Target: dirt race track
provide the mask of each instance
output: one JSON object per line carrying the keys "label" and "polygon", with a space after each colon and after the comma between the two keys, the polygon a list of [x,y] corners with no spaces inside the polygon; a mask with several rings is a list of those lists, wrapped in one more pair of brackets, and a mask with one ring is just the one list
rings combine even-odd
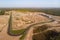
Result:
{"label": "dirt race track", "polygon": [[[11,36],[7,34],[8,28],[8,24],[9,16],[0,16],[0,40],[19,40],[19,36]],[[5,25],[4,26],[4,24],[5,24]]]}
{"label": "dirt race track", "polygon": [[[26,28],[27,26],[26,27],[24,26],[28,24],[28,26],[32,23],[45,22],[49,20],[49,19],[43,16],[39,15],[38,16],[39,12],[38,14],[36,12],[35,15],[31,14],[25,15],[24,13],[14,12],[13,10],[12,14],[13,12],[12,17],[13,15],[12,24],[13,24],[12,27],[13,30],[17,30]],[[11,16],[7,15],[0,15],[0,40],[19,40],[20,36],[12,36],[7,33],[8,31],[8,27],[9,17]],[[32,40],[33,28],[32,26],[27,32],[27,34],[24,39],[25,40]],[[53,23],[49,23],[51,24],[47,23],[50,25],[54,24],[53,26],[56,24]],[[22,27],[20,26],[23,25]],[[30,13],[31,13],[31,12],[30,11]],[[23,14],[23,15],[22,16],[22,14]],[[26,22],[26,20],[27,20],[27,21]],[[32,22],[31,23],[31,21],[32,21]],[[60,25],[60,24],[59,23],[59,25]],[[17,26],[16,27],[16,25],[17,25]]]}

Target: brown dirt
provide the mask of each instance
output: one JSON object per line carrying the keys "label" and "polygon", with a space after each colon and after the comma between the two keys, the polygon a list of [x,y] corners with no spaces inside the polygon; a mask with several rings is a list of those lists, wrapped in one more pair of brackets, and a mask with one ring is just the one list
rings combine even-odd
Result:
{"label": "brown dirt", "polygon": [[[3,30],[1,30],[1,32],[0,32],[0,40],[19,40],[19,38],[20,36],[11,36],[7,34],[7,31],[8,31],[8,19],[9,19],[9,16],[5,16],[5,15],[4,16],[0,16],[0,24],[2,24],[2,25],[0,25],[0,28],[3,28]],[[6,24],[5,26],[2,27],[3,24]],[[4,28],[3,28],[4,27]]]}
{"label": "brown dirt", "polygon": [[17,30],[25,28],[27,28],[27,25],[29,25],[33,23],[44,22],[49,20],[47,18],[40,15],[37,14],[39,13],[33,13],[31,12],[27,14],[28,13],[23,14],[25,13],[20,13],[16,12],[18,13],[14,15],[13,13],[13,17],[12,21],[13,19],[12,24],[13,24],[12,27],[13,30]]}

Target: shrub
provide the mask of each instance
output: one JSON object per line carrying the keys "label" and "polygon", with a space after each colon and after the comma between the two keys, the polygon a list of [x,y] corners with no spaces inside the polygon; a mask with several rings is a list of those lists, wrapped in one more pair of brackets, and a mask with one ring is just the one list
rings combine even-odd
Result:
{"label": "shrub", "polygon": [[5,13],[5,11],[4,10],[0,10],[0,15],[4,15]]}

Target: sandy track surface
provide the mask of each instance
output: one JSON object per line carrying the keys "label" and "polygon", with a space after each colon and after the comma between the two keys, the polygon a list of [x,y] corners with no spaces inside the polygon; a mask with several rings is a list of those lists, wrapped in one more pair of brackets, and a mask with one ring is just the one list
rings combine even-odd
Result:
{"label": "sandy track surface", "polygon": [[[8,35],[7,30],[8,32],[8,23],[7,25],[9,17],[10,16],[0,16],[1,21],[0,22],[4,23],[6,24],[3,29],[0,33],[0,40],[19,40],[19,36],[12,36]],[[0,26],[2,29],[1,25]],[[3,20],[5,21],[2,21]],[[2,23],[0,23],[0,24],[1,24]]]}
{"label": "sandy track surface", "polygon": [[[43,22],[50,20],[46,18],[47,17],[42,16],[37,13],[32,13],[32,12],[24,14],[25,13],[20,13],[16,12],[18,13],[13,14],[15,13],[11,14],[13,15],[12,18],[13,16],[12,23],[12,29],[15,30],[23,29],[29,27],[27,25],[34,23]],[[24,26],[25,26],[25,27],[24,28]]]}
{"label": "sandy track surface", "polygon": [[2,31],[2,29],[6,26],[8,22],[7,23],[8,19],[8,16],[2,15],[0,15],[0,31]]}
{"label": "sandy track surface", "polygon": [[32,26],[28,31],[26,37],[25,35],[25,39],[23,40],[32,40],[33,28]]}

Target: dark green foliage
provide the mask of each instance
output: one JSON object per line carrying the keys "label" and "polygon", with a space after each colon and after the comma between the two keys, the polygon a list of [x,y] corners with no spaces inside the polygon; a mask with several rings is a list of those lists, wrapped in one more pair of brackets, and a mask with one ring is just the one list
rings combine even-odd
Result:
{"label": "dark green foliage", "polygon": [[58,32],[52,30],[48,30],[48,31],[36,34],[37,35],[33,35],[33,40],[60,40],[60,36]]}
{"label": "dark green foliage", "polygon": [[49,26],[43,25],[41,26],[37,26],[33,32],[36,33],[41,32],[49,28],[47,27]]}
{"label": "dark green foliage", "polygon": [[19,35],[23,34],[25,30],[24,29],[18,30],[12,30],[11,28],[10,33],[14,35]]}
{"label": "dark green foliage", "polygon": [[8,9],[2,9],[2,13],[0,13],[0,14],[4,14],[4,10],[7,11],[16,10],[17,11],[24,12],[28,11],[33,12],[42,12],[53,15],[60,16],[60,8],[10,8]]}
{"label": "dark green foliage", "polygon": [[4,15],[5,13],[5,11],[4,10],[0,10],[0,15]]}
{"label": "dark green foliage", "polygon": [[26,9],[29,11],[34,12],[42,12],[53,15],[60,16],[60,8],[41,8],[37,9],[39,8],[33,9],[34,8],[30,9]]}
{"label": "dark green foliage", "polygon": [[44,9],[46,10],[41,10],[41,11],[46,13],[47,14],[55,15],[56,16],[60,16],[60,10],[54,9]]}

